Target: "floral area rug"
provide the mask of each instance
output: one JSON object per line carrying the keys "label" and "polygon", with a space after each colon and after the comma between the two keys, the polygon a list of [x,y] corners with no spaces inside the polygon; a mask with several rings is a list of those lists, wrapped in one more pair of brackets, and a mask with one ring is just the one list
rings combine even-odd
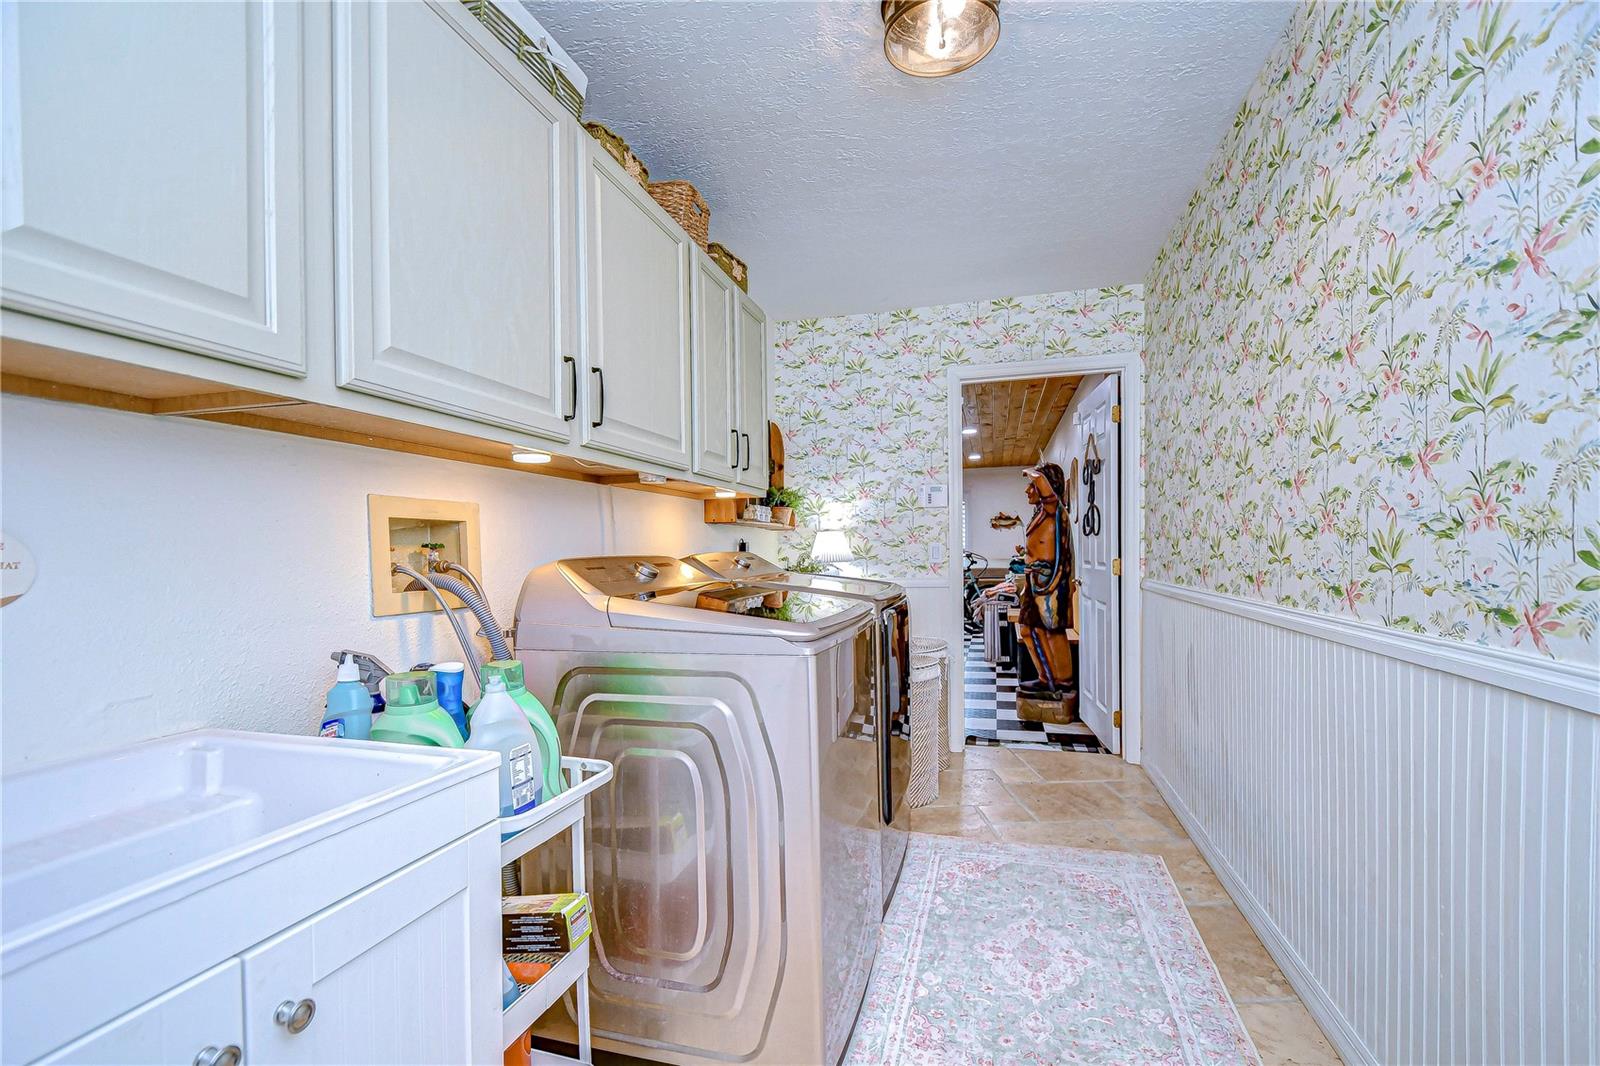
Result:
{"label": "floral area rug", "polygon": [[1259,1064],[1259,1057],[1160,857],[1080,849],[996,843],[914,834],[894,903],[885,921],[876,965],[846,1061],[849,1066],[900,1066],[904,1064],[1196,1063]]}

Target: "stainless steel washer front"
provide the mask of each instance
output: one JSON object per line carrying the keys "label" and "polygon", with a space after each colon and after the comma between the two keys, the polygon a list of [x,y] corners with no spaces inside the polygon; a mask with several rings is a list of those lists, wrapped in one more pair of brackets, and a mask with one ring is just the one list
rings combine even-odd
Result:
{"label": "stainless steel washer front", "polygon": [[712,1058],[746,1059],[763,1047],[783,976],[785,948],[784,850],[781,833],[761,826],[781,827],[783,803],[775,761],[751,689],[732,677],[663,675],[662,671],[583,667],[567,674],[556,696],[560,731],[569,753],[613,762],[613,784],[590,799],[589,838],[596,966],[590,972],[594,1034]]}

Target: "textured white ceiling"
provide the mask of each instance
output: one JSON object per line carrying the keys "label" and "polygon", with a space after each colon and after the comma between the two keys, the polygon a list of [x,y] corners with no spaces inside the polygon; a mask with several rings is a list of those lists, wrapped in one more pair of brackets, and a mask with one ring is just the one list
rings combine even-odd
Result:
{"label": "textured white ceiling", "polygon": [[877,2],[788,2],[784,0],[529,0],[526,5],[584,69],[590,82],[585,117],[603,121],[631,143],[657,179],[686,178],[697,185],[712,207],[712,234],[749,263],[752,293],[775,318],[818,316],[1139,282],[1285,25],[1294,4],[1276,1],[1148,0],[1001,3],[1002,39],[982,64],[954,77],[922,81],[896,72],[883,57]]}

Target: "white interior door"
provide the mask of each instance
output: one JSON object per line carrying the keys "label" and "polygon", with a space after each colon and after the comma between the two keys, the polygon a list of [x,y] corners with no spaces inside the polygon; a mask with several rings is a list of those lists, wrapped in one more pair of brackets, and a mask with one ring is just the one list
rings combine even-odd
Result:
{"label": "white interior door", "polygon": [[[1114,723],[1120,700],[1120,605],[1118,579],[1113,568],[1120,552],[1119,425],[1113,421],[1113,408],[1118,402],[1119,378],[1112,374],[1095,386],[1077,412],[1074,456],[1079,462],[1078,482],[1072,487],[1075,553],[1080,584],[1078,604],[1079,656],[1078,697],[1079,715],[1111,753],[1121,754],[1120,730]],[[1092,437],[1102,465],[1094,480],[1094,502],[1100,519],[1097,532],[1087,532],[1083,523],[1089,506],[1089,488],[1083,481],[1083,469]]]}

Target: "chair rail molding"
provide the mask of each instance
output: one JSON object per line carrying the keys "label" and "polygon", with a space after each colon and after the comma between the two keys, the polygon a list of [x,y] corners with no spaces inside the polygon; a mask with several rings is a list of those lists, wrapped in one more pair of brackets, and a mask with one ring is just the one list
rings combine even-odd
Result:
{"label": "chair rail molding", "polygon": [[1582,664],[1540,659],[1513,651],[1398,630],[1357,619],[1348,619],[1146,578],[1141,586],[1146,592],[1188,602],[1390,657],[1396,660],[1484,683],[1595,715],[1600,715],[1600,664]]}

